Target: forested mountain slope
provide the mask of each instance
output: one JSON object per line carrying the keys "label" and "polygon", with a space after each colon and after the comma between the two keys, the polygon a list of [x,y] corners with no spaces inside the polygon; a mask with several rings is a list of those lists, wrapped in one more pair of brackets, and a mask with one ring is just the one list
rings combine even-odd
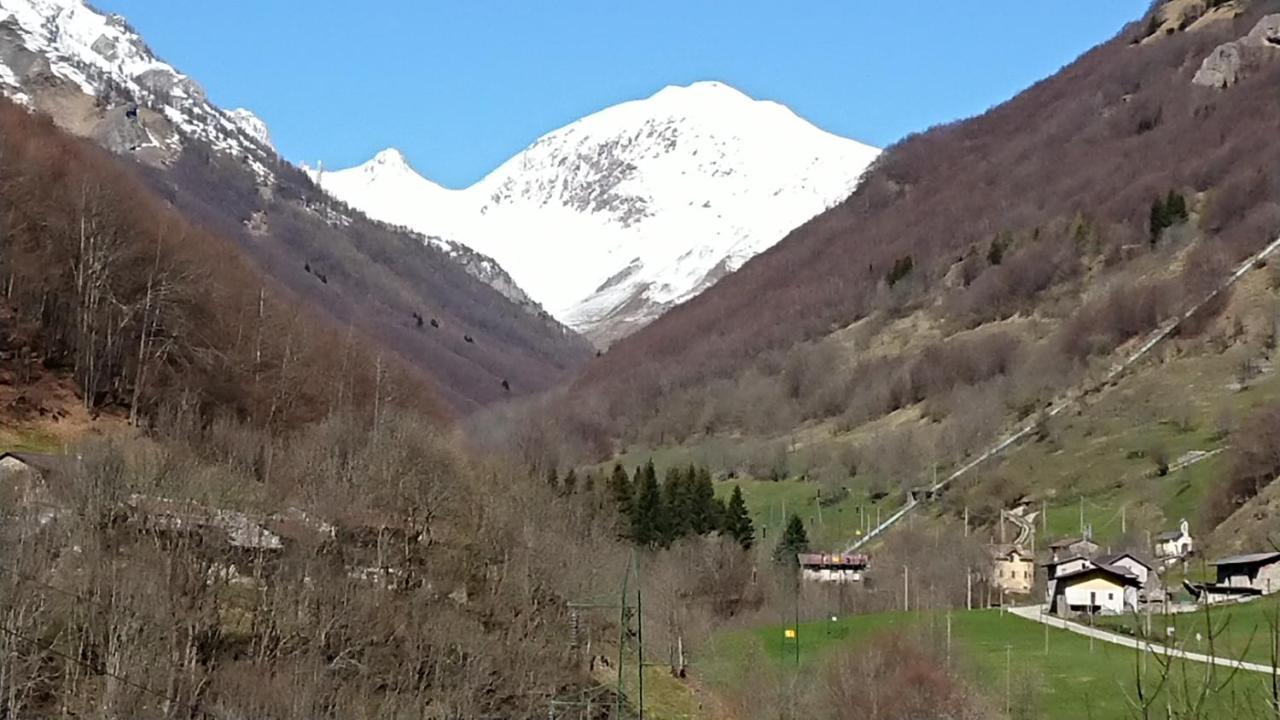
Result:
{"label": "forested mountain slope", "polygon": [[493,261],[467,249],[428,246],[422,237],[375,223],[324,194],[306,175],[276,156],[263,123],[246,110],[225,111],[211,102],[196,81],[159,59],[122,17],[102,14],[79,0],[5,0],[0,3],[0,91],[36,112],[48,114],[62,129],[90,139],[138,166],[149,185],[195,224],[235,243],[270,279],[291,289],[337,325],[330,342],[339,343],[350,326],[418,369],[438,385],[440,394],[457,410],[468,411],[487,402],[544,389],[563,379],[590,354],[588,344],[519,294]]}
{"label": "forested mountain slope", "polygon": [[86,410],[116,408],[141,423],[172,407],[203,408],[274,427],[291,427],[336,411],[363,410],[377,402],[411,404],[440,419],[450,412],[429,378],[389,353],[381,359],[364,330],[342,328],[261,272],[228,239],[195,224],[153,194],[138,174],[104,151],[57,129],[52,123],[0,97],[0,275],[8,308],[4,321],[5,360],[14,367],[6,382],[20,390],[32,374],[25,369],[36,365],[72,376]]}
{"label": "forested mountain slope", "polygon": [[[1164,6],[1048,79],[981,116],[910,137],[884,152],[852,197],[806,224],[720,283],[619,344],[589,369],[581,386],[605,389],[618,408],[651,406],[654,400],[779,361],[777,354],[873,317],[877,323],[923,310],[948,333],[997,321],[1046,315],[1068,319],[1077,307],[1052,307],[1053,288],[1074,287],[1075,303],[1095,297],[1113,273],[1149,260],[1172,246],[1161,232],[1193,215],[1193,233],[1203,233],[1190,261],[1169,267],[1187,272],[1169,291],[1187,297],[1217,269],[1263,246],[1280,225],[1275,167],[1280,154],[1274,108],[1280,71],[1280,50],[1267,43],[1248,56],[1230,86],[1203,86],[1192,79],[1218,45],[1246,36],[1277,3],[1232,4],[1209,21],[1180,18],[1163,27]],[[1153,205],[1173,193],[1182,204],[1169,222]],[[1084,335],[1107,335],[1106,328],[1081,328]],[[1088,356],[1092,339],[1084,337],[1078,350]]]}

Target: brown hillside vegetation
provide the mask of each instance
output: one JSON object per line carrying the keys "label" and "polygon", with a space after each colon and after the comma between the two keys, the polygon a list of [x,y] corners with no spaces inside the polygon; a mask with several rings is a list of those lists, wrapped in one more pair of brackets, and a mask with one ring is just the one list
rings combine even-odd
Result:
{"label": "brown hillside vegetation", "polygon": [[[602,418],[623,418],[612,426],[622,436],[648,435],[657,408],[690,418],[683,426],[666,426],[666,437],[733,426],[763,414],[774,426],[847,409],[864,419],[952,388],[998,379],[1010,366],[1021,367],[1027,385],[1107,352],[1154,325],[1219,280],[1226,265],[1265,245],[1280,227],[1278,196],[1280,60],[1252,66],[1239,83],[1223,90],[1190,83],[1201,62],[1218,44],[1241,37],[1280,2],[1254,2],[1239,16],[1136,45],[1142,22],[1011,100],[979,117],[907,138],[886,152],[850,199],[806,224],[706,292],[618,344],[589,368],[577,388],[604,395]],[[1054,336],[984,337],[982,343],[941,340],[929,354],[867,359],[856,373],[823,372],[846,364],[839,354],[809,343],[861,320],[883,323],[923,312],[949,334],[1012,317],[1051,318]],[[1010,402],[1026,413],[1045,397],[1029,390]],[[727,394],[741,396],[740,412],[720,412]],[[818,406],[805,406],[805,383],[825,385],[811,393]],[[792,372],[792,392],[772,380]],[[980,362],[954,361],[975,352],[988,356]]]}
{"label": "brown hillside vegetation", "polygon": [[117,406],[137,421],[150,417],[163,401],[180,399],[275,427],[293,426],[341,409],[391,402],[410,403],[441,418],[447,411],[425,379],[390,354],[383,359],[362,333],[335,327],[257,271],[224,239],[191,223],[156,198],[134,174],[102,150],[60,132],[50,122],[6,101],[0,101],[0,277],[11,312],[6,314],[6,336],[18,361],[66,371],[73,377],[86,409]]}
{"label": "brown hillside vegetation", "polygon": [[441,396],[456,410],[465,413],[487,403],[544,390],[564,380],[591,355],[587,341],[548,317],[518,306],[466,271],[459,262],[417,235],[376,223],[324,194],[298,169],[277,158],[272,168],[276,180],[269,193],[260,192],[252,175],[239,163],[192,140],[173,166],[161,169],[140,166],[155,189],[188,217],[230,239],[268,275],[343,328],[353,326],[436,381]]}

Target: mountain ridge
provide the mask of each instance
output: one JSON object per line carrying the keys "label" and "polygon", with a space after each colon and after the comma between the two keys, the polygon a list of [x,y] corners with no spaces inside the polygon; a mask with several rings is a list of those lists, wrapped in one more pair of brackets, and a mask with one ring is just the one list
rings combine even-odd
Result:
{"label": "mountain ridge", "polygon": [[432,379],[454,410],[471,410],[489,402],[546,389],[565,378],[591,354],[587,343],[533,303],[492,259],[455,244],[429,245],[417,234],[369,221],[364,215],[324,194],[301,170],[282,159],[271,145],[269,129],[251,110],[218,108],[194,79],[160,59],[122,16],[103,14],[80,0],[0,0],[0,91],[33,113],[47,115],[60,129],[91,140],[140,172],[153,192],[250,258],[271,281],[292,289],[298,299],[315,306],[340,326],[356,325],[369,330],[381,349],[400,356]]}

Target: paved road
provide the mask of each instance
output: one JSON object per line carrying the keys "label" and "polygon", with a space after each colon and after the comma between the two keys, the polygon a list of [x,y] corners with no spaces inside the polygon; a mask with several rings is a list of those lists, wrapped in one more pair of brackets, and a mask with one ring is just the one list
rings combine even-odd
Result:
{"label": "paved road", "polygon": [[1043,613],[1044,605],[1009,608],[1009,612],[1023,618],[1106,642],[1134,649],[1143,648],[1153,653],[1167,655],[1196,662],[1209,663],[1223,667],[1239,669],[1270,674],[1280,674],[1280,669],[1266,665],[1207,655],[1176,649],[1160,644],[1087,626]]}

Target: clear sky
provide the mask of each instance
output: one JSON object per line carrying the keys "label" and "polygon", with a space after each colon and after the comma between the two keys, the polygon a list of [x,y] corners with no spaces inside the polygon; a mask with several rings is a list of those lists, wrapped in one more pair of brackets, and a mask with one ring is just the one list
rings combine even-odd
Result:
{"label": "clear sky", "polygon": [[383,147],[398,146],[421,173],[452,188],[471,184],[544,133],[611,104],[648,95],[669,84],[719,79],[753,96],[781,101],[826,130],[880,146],[935,124],[979,113],[1053,72],[1138,17],[1151,0],[1085,0],[1069,3],[1028,0],[940,1],[846,0],[790,3],[773,0],[310,0],[91,0],[98,9],[121,13],[142,33],[157,54],[200,81],[219,105],[250,107],[269,124],[276,146],[290,160],[336,168],[359,164]]}

